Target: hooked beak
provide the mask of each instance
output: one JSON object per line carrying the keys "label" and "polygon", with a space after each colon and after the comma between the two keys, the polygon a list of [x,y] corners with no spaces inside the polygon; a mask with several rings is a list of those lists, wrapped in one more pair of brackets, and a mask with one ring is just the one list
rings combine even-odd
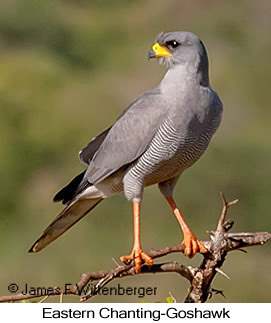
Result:
{"label": "hooked beak", "polygon": [[157,57],[157,58],[167,56],[172,56],[172,55],[169,51],[165,46],[161,46],[159,43],[155,43],[152,47],[148,54],[148,59],[152,58]]}

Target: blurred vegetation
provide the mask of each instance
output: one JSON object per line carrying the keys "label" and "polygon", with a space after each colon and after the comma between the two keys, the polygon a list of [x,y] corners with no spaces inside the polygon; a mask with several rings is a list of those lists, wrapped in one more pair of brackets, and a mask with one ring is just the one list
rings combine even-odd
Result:
{"label": "blurred vegetation", "polygon": [[[223,122],[206,153],[199,162],[184,174],[177,187],[175,195],[188,222],[199,237],[206,240],[205,231],[214,228],[221,208],[219,190],[223,191],[228,199],[240,199],[239,204],[230,210],[230,216],[236,221],[235,230],[260,231],[271,231],[270,203],[271,151],[270,147],[271,97],[270,93],[271,75],[270,52],[271,48],[270,29],[270,0],[215,1],[143,0],[98,0],[1,0],[0,5],[0,102],[1,119],[0,198],[1,216],[0,220],[1,266],[0,295],[8,294],[7,285],[15,281],[22,289],[25,283],[33,286],[53,286],[76,282],[81,272],[113,267],[112,258],[128,253],[132,245],[132,218],[131,207],[121,195],[108,200],[63,236],[39,254],[27,254],[28,249],[41,232],[62,208],[50,202],[55,192],[83,169],[77,158],[78,151],[95,135],[113,122],[119,114],[136,96],[159,83],[166,70],[153,61],[147,62],[146,55],[155,37],[160,31],[187,30],[198,34],[206,45],[209,54],[211,83],[224,102]],[[271,243],[248,251],[247,255],[235,253],[229,256],[223,269],[233,280],[216,277],[214,288],[223,289],[229,302],[270,302]],[[142,240],[145,249],[162,247],[180,242],[180,230],[175,219],[156,187],[145,189],[142,211]],[[143,299],[150,302],[163,299],[171,291],[178,301],[183,301],[188,286],[185,281],[174,275],[131,277],[120,282],[124,286],[158,286],[158,294]],[[99,297],[92,301],[138,302],[143,300],[136,297]],[[171,258],[195,265],[199,263],[200,255],[191,261],[180,255]],[[212,298],[213,302],[225,301],[217,296]],[[64,301],[76,301],[70,297],[64,297]]]}

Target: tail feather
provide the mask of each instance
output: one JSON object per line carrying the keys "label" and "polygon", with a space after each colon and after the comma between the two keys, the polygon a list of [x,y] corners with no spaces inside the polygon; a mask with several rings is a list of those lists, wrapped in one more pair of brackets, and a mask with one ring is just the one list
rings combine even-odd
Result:
{"label": "tail feather", "polygon": [[102,198],[97,198],[93,199],[79,199],[74,201],[67,206],[45,230],[37,241],[33,245],[28,252],[36,252],[40,251],[65,232],[82,218],[99,203],[102,201]]}
{"label": "tail feather", "polygon": [[69,202],[74,198],[79,187],[84,178],[85,172],[87,171],[84,171],[78,175],[74,178],[73,177],[72,181],[58,192],[56,194],[53,198],[53,201],[56,202],[62,201],[62,204],[65,204]]}

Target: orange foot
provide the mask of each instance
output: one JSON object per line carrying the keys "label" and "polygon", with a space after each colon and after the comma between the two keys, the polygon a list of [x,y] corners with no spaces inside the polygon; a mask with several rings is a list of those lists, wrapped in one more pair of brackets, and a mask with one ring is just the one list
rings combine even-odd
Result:
{"label": "orange foot", "polygon": [[203,245],[193,234],[190,230],[184,233],[184,238],[182,242],[185,246],[184,252],[186,256],[187,256],[190,258],[194,257],[197,252],[205,253],[208,251]]}
{"label": "orange foot", "polygon": [[142,263],[144,262],[149,266],[153,265],[153,259],[140,248],[134,248],[131,253],[130,255],[122,256],[121,255],[120,260],[126,264],[132,263],[131,262],[133,259],[135,263],[135,270],[136,274],[140,273]]}

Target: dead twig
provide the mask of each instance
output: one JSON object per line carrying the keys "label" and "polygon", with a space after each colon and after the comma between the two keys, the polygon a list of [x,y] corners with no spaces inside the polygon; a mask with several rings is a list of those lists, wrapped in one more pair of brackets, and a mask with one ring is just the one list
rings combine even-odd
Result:
{"label": "dead twig", "polygon": [[[229,207],[237,203],[238,200],[227,202],[223,194],[221,193],[223,205],[222,211],[215,231],[209,231],[210,237],[210,241],[201,241],[209,252],[203,254],[203,261],[199,267],[186,266],[177,262],[171,262],[156,264],[152,266],[142,265],[140,274],[153,273],[165,273],[174,272],[187,279],[190,283],[189,292],[184,302],[204,302],[211,296],[213,292],[224,295],[222,291],[218,291],[211,288],[211,284],[217,272],[229,279],[231,278],[220,269],[224,263],[227,253],[231,251],[238,250],[245,251],[241,248],[258,245],[263,245],[271,238],[271,234],[267,232],[259,232],[253,233],[249,232],[229,233],[233,225],[233,221],[226,221],[226,215]],[[0,302],[12,302],[54,295],[74,295],[81,296],[79,300],[84,301],[98,294],[100,290],[116,278],[120,278],[135,275],[135,268],[133,263],[129,264],[119,264],[113,259],[116,267],[108,271],[95,271],[82,274],[79,282],[73,285],[65,286],[52,290],[40,295],[22,294],[17,294],[0,297]],[[155,259],[174,253],[184,251],[184,244],[178,244],[155,251],[151,249],[150,256]],[[91,282],[98,282],[95,284],[83,295],[85,289]]]}

